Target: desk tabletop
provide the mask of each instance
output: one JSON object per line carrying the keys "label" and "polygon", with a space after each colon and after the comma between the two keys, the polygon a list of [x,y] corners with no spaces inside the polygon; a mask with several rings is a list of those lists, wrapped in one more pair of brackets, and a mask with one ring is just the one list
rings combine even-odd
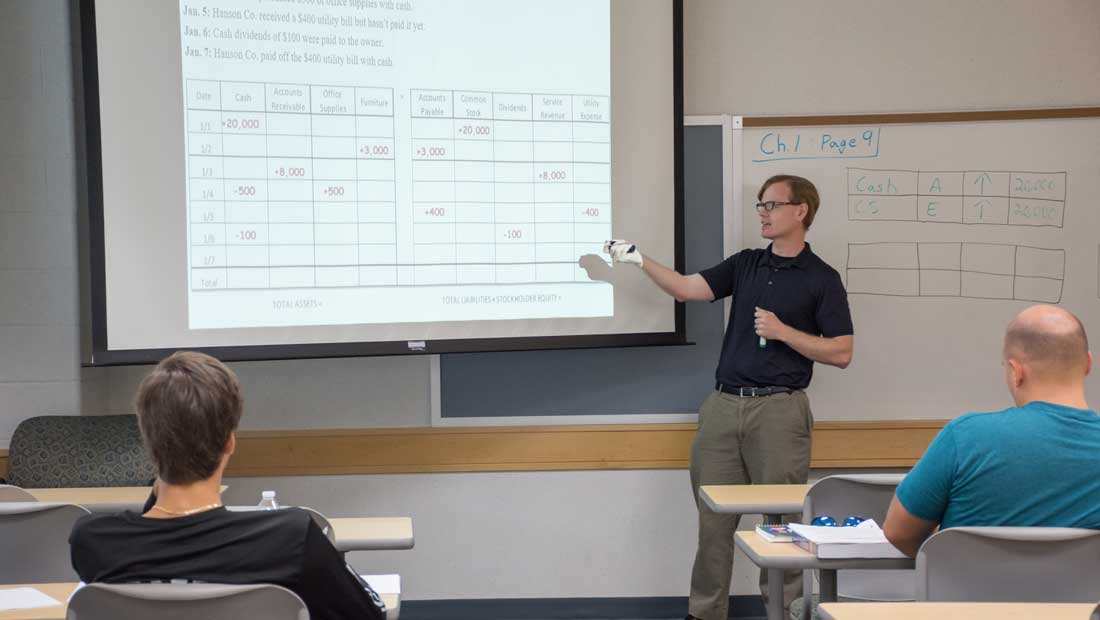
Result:
{"label": "desk tabletop", "polygon": [[772,543],[765,540],[753,531],[738,531],[735,536],[736,545],[746,554],[753,563],[762,568],[807,569],[845,569],[864,568],[887,569],[906,569],[915,567],[914,560],[907,558],[863,558],[841,559],[819,559],[813,554],[792,543]]}
{"label": "desk tabletop", "polygon": [[[414,546],[412,523],[409,517],[353,517],[349,518],[330,518],[336,537],[336,545],[342,552],[365,550],[388,550],[409,549]],[[72,503],[87,507],[112,510],[139,509],[149,497],[150,487],[89,487],[85,488],[53,488],[27,489],[38,501]],[[223,485],[222,491],[228,488]]]}
{"label": "desk tabletop", "polygon": [[[56,600],[62,601],[61,605],[31,609],[0,611],[0,620],[66,620],[67,601],[78,585],[76,582],[69,583],[20,584],[12,585],[0,585],[0,589],[11,589],[23,587],[30,587],[38,590]],[[398,594],[380,594],[388,609],[399,609],[400,602]]]}
{"label": "desk tabletop", "polygon": [[810,487],[809,483],[784,485],[704,485],[700,487],[700,496],[708,507],[714,512],[740,514],[784,514],[801,513],[805,497]]}
{"label": "desk tabletop", "polygon": [[[84,487],[62,488],[32,488],[24,489],[41,502],[55,502],[77,504],[88,508],[95,512],[96,508],[114,510],[139,509],[146,503],[152,488],[148,486],[137,486],[135,487]],[[225,492],[229,486],[221,484],[221,492]]]}
{"label": "desk tabletop", "polygon": [[939,620],[1028,620],[1039,618],[1046,620],[1089,620],[1090,615],[1098,605],[1090,603],[997,603],[941,602],[862,603],[822,603],[818,610],[822,620],[925,620],[932,618]]}
{"label": "desk tabletop", "polygon": [[61,601],[61,605],[31,609],[0,611],[0,620],[65,620],[68,599],[78,584],[74,583],[17,584],[9,585],[0,585],[0,590],[6,590],[27,587],[33,588],[56,600]]}
{"label": "desk tabletop", "polygon": [[71,503],[80,505],[115,504],[143,505],[150,495],[151,487],[89,487],[85,488],[40,488],[24,489],[39,501],[44,502],[54,502]]}
{"label": "desk tabletop", "polygon": [[353,517],[351,518],[329,518],[336,540],[336,547],[342,552],[366,550],[388,550],[409,549],[414,546],[412,520],[408,517]]}

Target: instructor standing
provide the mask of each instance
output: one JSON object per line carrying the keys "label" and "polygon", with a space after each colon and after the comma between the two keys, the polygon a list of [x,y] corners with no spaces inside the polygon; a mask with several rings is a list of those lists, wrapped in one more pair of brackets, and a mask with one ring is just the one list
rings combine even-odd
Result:
{"label": "instructor standing", "polygon": [[[852,360],[853,328],[845,289],[837,271],[813,253],[804,239],[819,207],[819,194],[811,182],[798,176],[780,175],[767,179],[757,196],[762,236],[772,242],[767,249],[746,249],[701,272],[685,276],[644,255],[630,242],[609,241],[606,248],[614,262],[635,263],[664,291],[680,301],[711,301],[732,296],[732,308],[716,373],[716,386],[700,409],[698,431],[691,448],[690,479],[699,514],[698,545],[692,575],[688,619],[719,620],[726,619],[734,553],[734,535],[740,515],[717,514],[702,506],[698,496],[699,486],[710,484],[790,484],[807,482],[811,449],[812,414],[804,389],[810,384],[814,361],[845,369]],[[802,592],[799,571],[785,571],[784,608]],[[761,571],[761,590],[766,599],[766,572]]]}

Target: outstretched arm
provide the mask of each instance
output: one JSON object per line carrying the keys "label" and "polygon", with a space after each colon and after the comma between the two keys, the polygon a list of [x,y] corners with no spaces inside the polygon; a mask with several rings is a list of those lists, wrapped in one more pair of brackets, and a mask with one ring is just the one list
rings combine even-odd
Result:
{"label": "outstretched arm", "polygon": [[714,300],[714,295],[706,281],[700,274],[683,275],[670,268],[664,266],[647,256],[643,261],[642,269],[663,291],[672,296],[678,301],[710,301]]}
{"label": "outstretched arm", "polygon": [[679,301],[711,301],[716,297],[705,280],[700,274],[683,275],[648,256],[643,255],[633,243],[619,240],[610,240],[605,245],[605,250],[611,257],[613,263],[630,263],[639,265],[646,274],[659,288]]}

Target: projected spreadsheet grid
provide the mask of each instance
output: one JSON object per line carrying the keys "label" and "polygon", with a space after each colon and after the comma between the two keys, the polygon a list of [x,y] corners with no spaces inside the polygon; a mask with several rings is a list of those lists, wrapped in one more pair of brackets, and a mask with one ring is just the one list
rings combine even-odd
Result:
{"label": "projected spreadsheet grid", "polygon": [[[590,282],[576,262],[582,254],[597,254],[610,232],[610,125],[608,97],[424,90],[411,90],[411,199],[404,207],[397,197],[398,148],[395,144],[394,90],[387,88],[187,80],[188,182],[192,290],[261,289]],[[398,244],[399,208],[412,208],[412,262],[399,262]]]}

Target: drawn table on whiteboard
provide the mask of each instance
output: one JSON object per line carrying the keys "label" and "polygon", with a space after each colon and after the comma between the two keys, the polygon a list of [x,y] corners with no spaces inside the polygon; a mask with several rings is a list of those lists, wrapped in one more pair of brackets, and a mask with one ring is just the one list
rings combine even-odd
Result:
{"label": "drawn table on whiteboard", "polygon": [[1065,250],[1009,244],[917,242],[883,242],[879,243],[848,243],[847,290],[849,294],[863,294],[914,297],[959,297],[966,298],[1019,300],[1052,303],[1059,303],[1062,297],[1065,268]]}
{"label": "drawn table on whiteboard", "polygon": [[847,168],[848,219],[854,221],[901,221],[1020,226],[1044,226],[1062,228],[1064,223],[1067,173],[1062,172],[943,171],[894,170]]}

